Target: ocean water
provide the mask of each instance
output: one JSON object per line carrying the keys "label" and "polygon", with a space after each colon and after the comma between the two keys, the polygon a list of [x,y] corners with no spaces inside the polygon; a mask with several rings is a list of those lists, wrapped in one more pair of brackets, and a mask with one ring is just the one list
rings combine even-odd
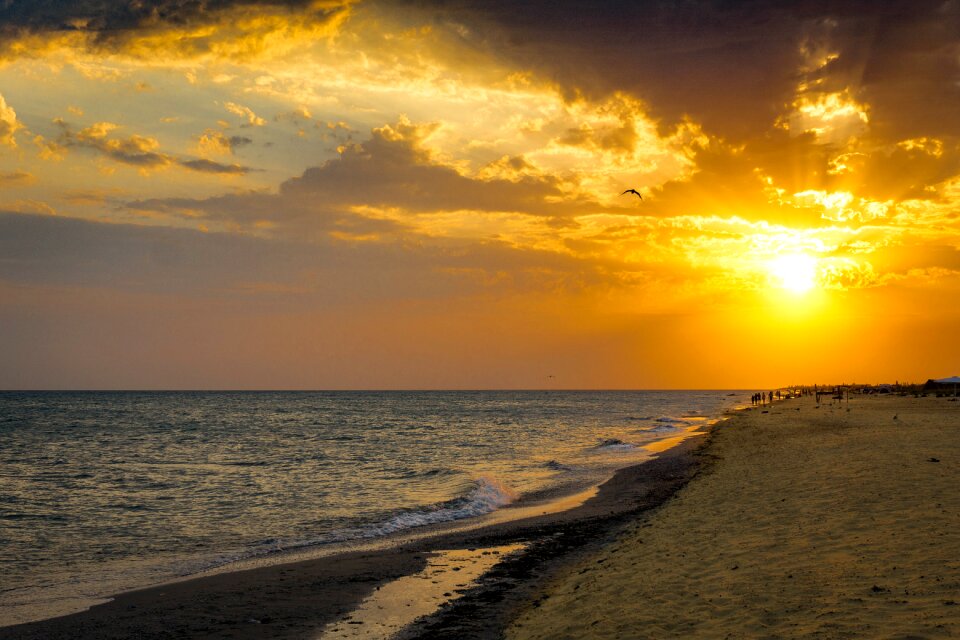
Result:
{"label": "ocean water", "polygon": [[434,523],[473,518],[508,506],[520,497],[572,492],[603,481],[613,470],[649,458],[649,446],[713,420],[748,399],[741,392],[5,392],[0,397],[0,626],[80,609],[117,592],[168,580],[245,558],[270,555],[284,550],[370,540]]}

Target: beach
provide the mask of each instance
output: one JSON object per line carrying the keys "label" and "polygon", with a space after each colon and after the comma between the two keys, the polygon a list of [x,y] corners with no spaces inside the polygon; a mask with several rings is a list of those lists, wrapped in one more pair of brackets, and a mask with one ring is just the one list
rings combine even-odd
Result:
{"label": "beach", "polygon": [[622,469],[584,501],[525,519],[496,522],[474,530],[444,531],[395,545],[206,576],[124,594],[109,602],[72,615],[0,629],[1,639],[171,637],[248,638],[481,638],[950,637],[960,629],[960,500],[955,489],[960,478],[960,404],[947,398],[853,395],[849,403],[804,397],[733,413],[701,436],[689,438],[646,463]]}
{"label": "beach", "polygon": [[711,638],[854,637],[923,638],[954,637],[960,629],[960,403],[948,398],[853,395],[848,404],[825,399],[818,409],[813,398],[794,399],[742,413],[718,427],[701,453],[706,461],[698,476],[662,507],[637,519],[600,551],[585,555],[550,581],[513,621],[505,636],[514,640],[541,638]]}
{"label": "beach", "polygon": [[[0,628],[0,640],[37,640],[55,637],[102,639],[149,638],[317,638],[352,629],[358,633],[342,637],[386,637],[397,629],[396,617],[377,628],[373,621],[359,619],[359,614],[376,594],[403,580],[408,602],[399,605],[403,610],[425,600],[433,604],[423,612],[434,613],[405,631],[410,634],[437,637],[495,637],[533,595],[534,589],[573,553],[599,544],[638,513],[662,503],[696,472],[698,458],[693,455],[703,435],[690,437],[643,464],[622,468],[599,488],[553,502],[521,501],[510,507],[526,516],[519,519],[505,519],[499,511],[490,514],[491,523],[484,526],[422,528],[411,540],[392,539],[358,550],[305,559],[268,559],[260,566],[223,572],[124,593],[78,613]],[[431,573],[431,566],[446,563],[457,577],[469,575],[474,566],[490,568],[489,555],[504,556],[487,573],[450,581]],[[445,556],[455,558],[454,563],[442,562]],[[438,591],[434,585],[450,582]]]}

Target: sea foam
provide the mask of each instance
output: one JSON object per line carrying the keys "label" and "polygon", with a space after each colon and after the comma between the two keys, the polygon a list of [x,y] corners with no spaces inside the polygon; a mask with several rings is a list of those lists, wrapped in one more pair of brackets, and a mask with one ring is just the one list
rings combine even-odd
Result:
{"label": "sea foam", "polygon": [[515,501],[518,496],[508,487],[493,477],[481,477],[475,481],[474,486],[466,495],[423,508],[413,510],[398,514],[384,523],[369,528],[363,537],[373,537],[390,534],[417,527],[484,515]]}
{"label": "sea foam", "polygon": [[597,450],[608,451],[618,451],[631,450],[636,448],[636,445],[626,442],[616,438],[610,438],[602,441],[593,448]]}

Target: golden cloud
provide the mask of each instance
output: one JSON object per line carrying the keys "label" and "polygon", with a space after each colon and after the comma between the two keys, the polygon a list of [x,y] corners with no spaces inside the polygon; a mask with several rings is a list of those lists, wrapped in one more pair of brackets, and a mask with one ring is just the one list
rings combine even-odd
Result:
{"label": "golden cloud", "polygon": [[[115,137],[110,134],[121,128],[118,124],[107,122],[98,122],[74,132],[68,123],[58,119],[57,123],[61,128],[62,132],[57,142],[52,144],[41,138],[35,141],[43,152],[53,153],[62,148],[69,147],[91,149],[118,163],[135,167],[143,174],[156,170],[176,166],[202,173],[232,176],[248,174],[251,169],[243,165],[219,163],[206,158],[185,157],[160,150],[160,141],[152,137],[135,134],[125,137]],[[250,141],[245,138],[224,138],[225,144],[231,144],[231,140],[237,144],[242,144]],[[208,136],[209,140],[215,139]]]}
{"label": "golden cloud", "polygon": [[[111,56],[151,63],[174,60],[247,60],[259,57],[280,56],[303,49],[306,45],[332,37],[350,13],[351,0],[330,0],[286,6],[270,2],[238,4],[221,9],[207,11],[202,4],[191,5],[197,12],[178,19],[164,20],[160,11],[146,11],[143,15],[124,20],[135,14],[135,10],[111,16],[105,8],[102,13],[75,16],[67,29],[60,18],[45,24],[7,25],[0,49],[0,58],[7,61],[22,58],[34,58],[62,54],[69,58],[84,53],[94,54],[96,60]],[[165,13],[169,15],[188,10],[187,5],[178,5]]]}
{"label": "golden cloud", "polygon": [[4,97],[0,94],[0,144],[4,144],[11,147],[17,147],[15,136],[16,132],[23,127],[22,123],[18,120],[16,113],[12,107],[7,104]]}
{"label": "golden cloud", "polygon": [[228,102],[224,104],[226,110],[244,119],[249,126],[264,126],[267,122],[256,114],[248,107],[231,102]]}
{"label": "golden cloud", "polygon": [[208,158],[220,156],[231,155],[235,152],[235,149],[253,143],[249,137],[241,136],[227,136],[223,132],[212,129],[206,129],[197,139],[197,154],[204,158]]}

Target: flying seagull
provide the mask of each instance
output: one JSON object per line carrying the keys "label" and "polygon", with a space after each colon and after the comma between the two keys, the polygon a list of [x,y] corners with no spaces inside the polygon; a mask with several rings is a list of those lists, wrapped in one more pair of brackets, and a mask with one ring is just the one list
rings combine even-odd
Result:
{"label": "flying seagull", "polygon": [[642,200],[643,200],[642,195],[636,190],[631,188],[626,190],[620,194],[621,196],[629,193],[633,193],[634,194]]}

